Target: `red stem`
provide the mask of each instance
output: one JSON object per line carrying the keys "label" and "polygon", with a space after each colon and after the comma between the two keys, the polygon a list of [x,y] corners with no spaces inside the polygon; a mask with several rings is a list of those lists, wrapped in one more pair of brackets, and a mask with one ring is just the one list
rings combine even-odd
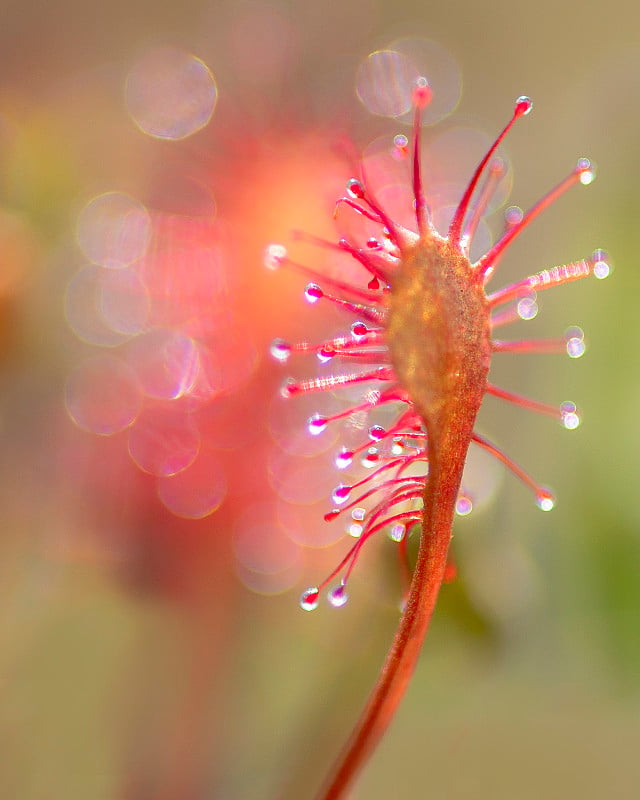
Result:
{"label": "red stem", "polygon": [[342,754],[333,768],[325,785],[316,800],[341,800],[388,728],[403,697],[415,668],[445,574],[456,499],[461,480],[466,452],[469,442],[465,435],[449,439],[449,447],[432,447],[429,478],[425,488],[423,525],[417,561],[405,609],[401,617],[398,629],[378,679],[365,708]]}

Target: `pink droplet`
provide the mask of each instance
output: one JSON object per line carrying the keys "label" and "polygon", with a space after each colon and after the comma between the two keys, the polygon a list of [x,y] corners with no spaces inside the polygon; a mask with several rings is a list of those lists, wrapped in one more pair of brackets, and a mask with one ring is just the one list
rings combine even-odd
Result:
{"label": "pink droplet", "polygon": [[519,117],[526,115],[530,113],[533,107],[533,101],[527,96],[521,96],[517,98],[515,105],[514,114]]}
{"label": "pink droplet", "polygon": [[414,106],[421,109],[425,108],[431,101],[433,94],[432,90],[427,79],[421,76],[416,80],[412,96]]}

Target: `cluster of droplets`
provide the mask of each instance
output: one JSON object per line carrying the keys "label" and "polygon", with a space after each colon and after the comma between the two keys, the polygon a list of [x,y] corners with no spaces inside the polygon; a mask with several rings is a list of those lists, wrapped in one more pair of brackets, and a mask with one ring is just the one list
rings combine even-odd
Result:
{"label": "cluster of droplets", "polygon": [[[299,603],[304,610],[314,610],[325,588],[330,605],[341,608],[348,600],[347,583],[365,541],[382,529],[397,544],[408,575],[407,544],[409,530],[421,522],[423,492],[428,478],[428,444],[426,432],[409,396],[399,384],[391,366],[386,338],[387,298],[406,249],[425,236],[437,235],[431,221],[431,211],[422,189],[420,169],[420,137],[421,113],[432,97],[428,82],[420,77],[413,90],[414,121],[412,142],[403,134],[394,136],[390,155],[397,160],[413,154],[412,182],[417,233],[394,222],[360,178],[351,178],[335,209],[343,206],[379,228],[375,236],[369,234],[361,247],[343,238],[336,244],[309,237],[315,244],[351,257],[364,269],[361,282],[328,277],[293,261],[281,243],[267,246],[264,264],[270,269],[286,267],[310,278],[303,295],[311,306],[325,301],[356,318],[346,334],[316,344],[276,339],[271,346],[271,356],[280,363],[287,363],[293,354],[315,354],[320,365],[338,362],[333,372],[302,380],[287,379],[281,388],[282,397],[289,398],[313,392],[331,392],[363,384],[374,385],[362,395],[362,401],[331,415],[316,413],[307,422],[309,436],[320,437],[332,423],[356,418],[384,407],[394,416],[389,425],[371,424],[363,441],[355,447],[343,446],[334,457],[338,470],[364,469],[364,476],[349,483],[340,482],[332,492],[333,508],[324,515],[327,522],[347,517],[345,531],[356,540],[340,563],[322,583],[305,590]],[[489,294],[485,289],[493,353],[564,353],[573,360],[582,356],[586,349],[583,331],[574,325],[556,339],[503,340],[494,337],[495,331],[513,322],[532,320],[538,314],[537,292],[591,275],[602,280],[611,272],[605,251],[596,250],[590,258],[541,271]],[[502,173],[502,163],[495,155],[496,149],[517,119],[530,113],[533,104],[527,96],[517,98],[512,116],[475,171],[452,218],[447,239],[465,255],[469,253],[472,239]],[[473,277],[487,286],[510,243],[546,208],[575,184],[589,185],[596,175],[591,161],[581,157],[569,175],[526,212],[514,206],[506,210],[503,235],[471,267]],[[569,431],[581,424],[576,404],[568,400],[557,406],[530,399],[488,383],[486,393],[514,405],[557,419]],[[545,512],[554,508],[556,498],[494,444],[474,431],[471,443],[504,465],[532,491],[537,506]],[[464,476],[454,509],[459,516],[467,516],[474,508],[474,495],[464,487]],[[365,369],[350,370],[351,363]],[[488,172],[484,186],[480,178]]]}

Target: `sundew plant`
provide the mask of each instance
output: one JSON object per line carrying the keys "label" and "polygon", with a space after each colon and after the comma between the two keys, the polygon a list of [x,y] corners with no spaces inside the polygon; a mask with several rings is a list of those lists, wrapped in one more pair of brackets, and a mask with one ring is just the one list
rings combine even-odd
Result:
{"label": "sundew plant", "polygon": [[[491,382],[489,375],[492,359],[507,354],[564,352],[573,359],[585,353],[584,335],[578,327],[569,328],[564,336],[551,339],[518,338],[507,333],[511,325],[536,315],[536,293],[592,275],[602,280],[611,270],[603,250],[571,263],[540,270],[502,287],[498,281],[499,265],[512,244],[534,220],[573,185],[589,185],[596,175],[591,161],[580,157],[571,172],[526,212],[513,207],[506,212],[504,232],[477,257],[470,257],[483,218],[500,185],[505,165],[496,152],[510,129],[533,109],[532,101],[524,95],[515,100],[512,115],[473,171],[444,228],[423,179],[421,137],[425,113],[438,91],[428,75],[412,75],[409,93],[413,117],[410,137],[396,135],[389,149],[405,166],[412,199],[412,225],[401,224],[369,181],[365,163],[347,183],[346,194],[337,201],[336,214],[354,214],[362,224],[362,241],[344,237],[334,243],[314,240],[319,246],[345,255],[345,276],[329,276],[291,259],[283,245],[270,245],[265,256],[268,268],[289,267],[311,279],[304,291],[307,303],[336,305],[348,320],[343,334],[319,343],[274,341],[271,354],[283,363],[301,355],[314,354],[321,363],[321,374],[301,380],[286,379],[281,392],[291,399],[310,393],[331,393],[362,386],[359,402],[347,401],[339,413],[313,415],[307,424],[310,436],[321,436],[327,427],[357,415],[367,416],[384,407],[388,424],[370,424],[359,444],[336,452],[337,485],[325,520],[345,520],[347,530],[355,539],[333,571],[316,585],[304,590],[299,604],[306,612],[316,609],[323,594],[334,608],[347,603],[349,579],[364,547],[372,538],[387,534],[397,545],[403,565],[411,576],[396,634],[366,707],[317,798],[342,799],[389,726],[413,672],[446,574],[454,516],[468,513],[474,501],[462,482],[467,452],[472,443],[499,461],[530,489],[539,508],[546,512],[554,507],[554,495],[476,428],[476,417],[486,396],[552,417],[571,430],[581,423],[575,403],[552,405],[517,394]],[[413,533],[419,537],[417,560],[411,565],[406,543]],[[340,481],[339,474],[357,464],[363,471],[357,480]],[[401,56],[388,51],[371,55],[397,68]]]}

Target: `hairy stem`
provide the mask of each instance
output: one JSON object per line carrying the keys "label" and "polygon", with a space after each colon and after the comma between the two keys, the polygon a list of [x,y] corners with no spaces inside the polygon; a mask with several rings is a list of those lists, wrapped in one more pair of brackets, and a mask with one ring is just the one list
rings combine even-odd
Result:
{"label": "hairy stem", "polygon": [[425,489],[423,524],[417,561],[407,601],[394,639],[376,684],[343,752],[334,766],[316,800],[341,800],[388,728],[407,688],[415,667],[427,632],[443,579],[446,566],[456,499],[471,433],[457,431],[459,435],[446,437],[441,446],[432,448],[430,455],[430,470]]}

